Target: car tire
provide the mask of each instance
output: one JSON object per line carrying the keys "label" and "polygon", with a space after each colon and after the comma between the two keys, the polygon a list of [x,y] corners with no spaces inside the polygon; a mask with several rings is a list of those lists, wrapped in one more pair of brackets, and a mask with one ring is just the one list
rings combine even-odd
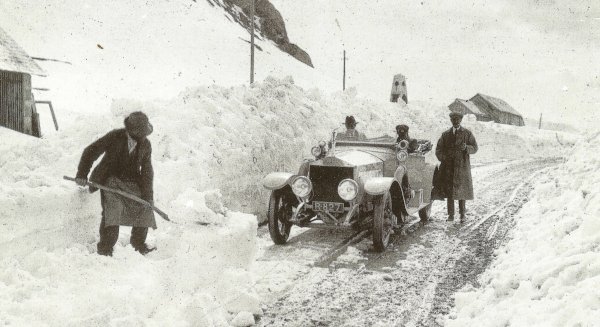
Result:
{"label": "car tire", "polygon": [[382,195],[376,196],[374,200],[373,234],[373,243],[374,247],[377,252],[383,252],[389,243],[390,238],[397,221],[396,217],[392,210],[392,202],[390,192],[386,192]]}
{"label": "car tire", "polygon": [[432,204],[430,202],[428,205],[420,209],[418,213],[421,220],[421,222],[426,222],[429,220],[431,212],[431,208]]}
{"label": "car tire", "polygon": [[268,212],[268,224],[270,236],[275,244],[285,244],[288,240],[292,224],[288,221],[291,219],[293,209],[292,204],[285,200],[285,193],[281,190],[276,190],[271,193]]}

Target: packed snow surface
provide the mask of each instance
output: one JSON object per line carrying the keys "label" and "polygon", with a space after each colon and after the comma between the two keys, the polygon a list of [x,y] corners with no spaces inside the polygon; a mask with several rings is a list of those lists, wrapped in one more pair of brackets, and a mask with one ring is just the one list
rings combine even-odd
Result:
{"label": "packed snow surface", "polygon": [[488,270],[480,277],[481,287],[465,289],[456,295],[456,313],[446,322],[449,326],[596,326],[600,321],[600,247],[600,175],[598,171],[600,164],[600,132],[580,141],[568,157],[568,161],[558,169],[540,178],[530,198],[515,218],[516,226],[510,234],[511,240],[497,252],[497,257]]}

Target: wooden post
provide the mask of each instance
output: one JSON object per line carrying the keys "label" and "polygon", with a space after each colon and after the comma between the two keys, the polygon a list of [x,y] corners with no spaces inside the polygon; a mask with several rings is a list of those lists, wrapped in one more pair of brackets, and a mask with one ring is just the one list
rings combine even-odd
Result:
{"label": "wooden post", "polygon": [[59,129],[55,113],[53,109],[53,105],[52,105],[51,101],[35,101],[36,104],[47,104],[49,107],[53,120],[55,128],[58,132],[58,130]]}
{"label": "wooden post", "polygon": [[346,72],[346,52],[344,49],[343,54],[343,90],[345,90],[345,86]]}
{"label": "wooden post", "polygon": [[542,121],[542,113],[540,113],[539,125],[538,129],[541,129]]}
{"label": "wooden post", "polygon": [[250,27],[251,38],[250,65],[250,84],[254,84],[254,26],[255,4],[255,0],[252,0],[251,7],[251,18]]}

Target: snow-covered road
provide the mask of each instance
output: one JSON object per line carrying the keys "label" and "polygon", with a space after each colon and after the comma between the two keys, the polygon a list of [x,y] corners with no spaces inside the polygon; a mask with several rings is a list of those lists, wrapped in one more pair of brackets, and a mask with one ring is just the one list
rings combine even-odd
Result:
{"label": "snow-covered road", "polygon": [[560,159],[528,159],[484,165],[473,169],[476,200],[467,202],[467,222],[445,222],[445,204],[437,201],[432,208],[432,218],[426,225],[416,224],[405,233],[396,233],[386,253],[377,253],[372,250],[370,237],[364,237],[354,244],[355,234],[350,231],[310,230],[295,228],[296,233],[287,246],[273,246],[267,232],[259,230],[262,255],[253,268],[260,277],[254,288],[267,301],[260,324],[272,326],[432,326],[443,324],[443,317],[453,305],[453,294],[468,283],[476,285],[478,275],[486,269],[493,257],[493,251],[502,243],[507,232],[513,224],[512,217],[527,200],[534,179],[543,175],[558,163]]}

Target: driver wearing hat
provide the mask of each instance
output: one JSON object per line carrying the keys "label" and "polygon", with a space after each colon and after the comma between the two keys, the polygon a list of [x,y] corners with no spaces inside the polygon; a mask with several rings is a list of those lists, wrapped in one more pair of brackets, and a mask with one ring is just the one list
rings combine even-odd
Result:
{"label": "driver wearing hat", "polygon": [[[152,133],[153,129],[146,114],[137,110],[126,117],[124,121],[125,128],[116,129],[108,133],[85,148],[80,160],[76,177],[77,184],[84,186],[93,163],[104,153],[102,160],[91,173],[90,181],[135,195],[153,204],[153,169],[151,161],[151,143],[146,137]],[[154,249],[148,247],[145,243],[149,226],[156,229],[154,214],[151,208],[117,194],[101,190],[102,217],[99,230],[100,240],[97,246],[97,254],[112,256],[114,246],[118,240],[119,226],[132,226],[130,242],[134,249],[142,254],[146,254]],[[90,188],[90,193],[97,190]]]}
{"label": "driver wearing hat", "polygon": [[362,133],[357,130],[356,129],[356,125],[359,123],[355,120],[354,116],[346,116],[345,121],[346,132],[338,134],[337,139],[340,140],[356,140],[360,141],[366,139],[366,136]]}

